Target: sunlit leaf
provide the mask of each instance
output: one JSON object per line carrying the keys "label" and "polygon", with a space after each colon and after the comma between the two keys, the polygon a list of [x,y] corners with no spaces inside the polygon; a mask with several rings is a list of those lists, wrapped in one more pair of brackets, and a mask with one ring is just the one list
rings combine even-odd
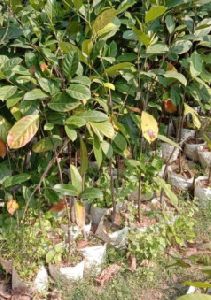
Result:
{"label": "sunlit leaf", "polygon": [[150,143],[156,140],[158,135],[158,127],[157,122],[154,117],[146,112],[143,111],[141,115],[141,122],[140,126],[141,126],[142,133],[145,139]]}
{"label": "sunlit leaf", "polygon": [[15,124],[10,130],[7,137],[7,143],[10,148],[15,149],[20,148],[26,145],[34,136],[37,132],[39,128],[39,115],[28,115],[26,116],[25,116],[17,122]]}
{"label": "sunlit leaf", "polygon": [[184,106],[184,114],[185,116],[189,114],[191,115],[193,120],[194,126],[198,129],[200,129],[201,125],[201,123],[198,117],[198,113],[194,110],[195,109],[191,107],[185,103]]}

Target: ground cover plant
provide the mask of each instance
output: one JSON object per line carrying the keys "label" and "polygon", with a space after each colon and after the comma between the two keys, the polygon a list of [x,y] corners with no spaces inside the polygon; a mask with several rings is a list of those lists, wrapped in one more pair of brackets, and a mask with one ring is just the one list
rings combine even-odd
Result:
{"label": "ground cover plant", "polygon": [[[46,297],[53,281],[70,282],[81,280],[89,274],[104,286],[119,272],[139,272],[141,268],[148,268],[175,249],[178,255],[196,243],[197,237],[197,214],[208,207],[211,199],[211,154],[210,150],[211,128],[211,4],[209,0],[148,0],[144,1],[72,0],[8,0],[0,2],[0,195],[1,202],[0,227],[0,262],[3,269],[11,275],[13,293],[23,293],[27,297]],[[110,267],[107,278],[101,273],[103,266]],[[119,299],[127,299],[125,292],[120,293]],[[208,287],[209,283],[197,287]],[[186,299],[199,296],[193,294]],[[73,299],[84,299],[78,295]],[[207,292],[204,288],[200,297]]]}

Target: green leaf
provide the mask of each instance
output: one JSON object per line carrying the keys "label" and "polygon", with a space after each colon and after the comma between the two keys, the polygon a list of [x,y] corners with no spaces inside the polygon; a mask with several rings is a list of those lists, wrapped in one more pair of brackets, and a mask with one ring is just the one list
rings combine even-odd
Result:
{"label": "green leaf", "polygon": [[91,85],[91,81],[89,77],[85,76],[78,76],[74,77],[72,80],[71,78],[71,83],[79,83],[85,85],[89,87]]}
{"label": "green leaf", "polygon": [[188,294],[180,297],[176,299],[179,300],[211,300],[211,296],[199,293],[191,293],[193,294]]}
{"label": "green leaf", "polygon": [[65,122],[67,125],[71,125],[75,127],[79,128],[83,126],[85,126],[85,125],[87,121],[87,120],[82,117],[77,115],[74,115],[72,116],[67,119],[66,120]]}
{"label": "green leaf", "polygon": [[90,122],[90,124],[93,129],[93,131],[97,134],[95,131],[96,128],[97,130],[98,131],[103,135],[106,136],[106,137],[111,139],[114,138],[115,134],[115,133],[114,129],[112,125],[108,120],[107,122],[103,122],[99,123]]}
{"label": "green leaf", "polygon": [[17,89],[17,87],[15,86],[10,85],[6,85],[1,87],[0,88],[0,100],[3,101],[4,101],[11,97],[16,93]]}
{"label": "green leaf", "polygon": [[108,159],[110,159],[112,157],[113,153],[113,149],[112,147],[107,141],[103,140],[101,144],[102,150],[104,154],[105,154]]}
{"label": "green leaf", "polygon": [[165,20],[166,26],[170,34],[172,34],[175,28],[175,23],[172,15],[167,15],[165,18]]}
{"label": "green leaf", "polygon": [[118,149],[120,149],[123,153],[125,149],[127,145],[127,144],[126,140],[122,134],[118,133],[117,133],[114,138],[113,141]]}
{"label": "green leaf", "polygon": [[80,173],[83,177],[84,176],[88,168],[88,155],[86,145],[81,137],[80,138],[80,163],[81,161],[80,169]]}
{"label": "green leaf", "polygon": [[67,112],[72,110],[79,106],[81,103],[81,102],[75,99],[71,98],[68,94],[64,92],[60,92],[53,97],[52,101],[48,103],[48,107],[55,111],[60,112]]}
{"label": "green leaf", "polygon": [[128,62],[122,62],[105,69],[104,74],[108,74],[106,75],[113,77],[113,76],[117,76],[118,75],[120,71],[125,70],[132,70],[130,69],[134,67],[134,65],[132,63]]}
{"label": "green leaf", "polygon": [[33,152],[38,153],[43,153],[45,152],[54,150],[54,149],[62,144],[62,139],[58,136],[51,136],[53,137],[49,137],[43,138],[40,140],[35,144],[34,144],[32,148]]}
{"label": "green leaf", "polygon": [[80,192],[81,194],[82,188],[82,179],[81,175],[80,175],[78,170],[74,165],[70,165],[70,173],[72,185],[75,187],[79,194]]}
{"label": "green leaf", "polygon": [[96,160],[99,168],[100,168],[102,161],[102,154],[101,143],[97,135],[94,134],[93,139],[93,149]]}
{"label": "green leaf", "polygon": [[203,69],[203,61],[202,57],[199,53],[195,52],[191,54],[190,61],[190,72],[192,76],[192,77],[196,77],[200,75]]}
{"label": "green leaf", "polygon": [[21,184],[27,181],[32,177],[28,174],[23,173],[23,174],[12,176],[8,177],[5,179],[3,184],[5,188],[6,188],[17,185]]}
{"label": "green leaf", "polygon": [[160,54],[167,53],[169,51],[169,47],[166,45],[165,44],[161,44],[157,43],[157,44],[150,46],[147,47],[146,53],[151,54]]}
{"label": "green leaf", "polygon": [[7,141],[7,137],[9,130],[11,127],[11,125],[9,124],[5,118],[0,115],[0,139],[6,143]]}
{"label": "green leaf", "polygon": [[157,18],[163,15],[165,12],[167,8],[163,6],[154,6],[150,8],[149,11],[146,12],[145,18],[145,22],[147,23],[153,21]]}
{"label": "green leaf", "polygon": [[91,97],[91,93],[89,88],[84,85],[80,84],[70,84],[67,90],[66,90],[69,95],[74,99],[81,100],[89,100]]}
{"label": "green leaf", "polygon": [[26,115],[21,119],[15,123],[15,124],[10,130],[7,137],[7,142],[8,146],[12,149],[15,149],[20,148],[26,145],[34,136],[37,132],[39,128],[39,115]]}
{"label": "green leaf", "polygon": [[136,4],[138,2],[135,0],[125,0],[121,2],[117,9],[117,14],[120,14],[124,12],[129,8]]}
{"label": "green leaf", "polygon": [[73,129],[72,128],[71,126],[67,125],[65,125],[65,131],[67,135],[71,141],[75,141],[77,138],[77,131]]}
{"label": "green leaf", "polygon": [[87,39],[83,41],[82,46],[82,53],[85,54],[86,57],[89,57],[93,49],[93,43],[91,39]]}
{"label": "green leaf", "polygon": [[86,188],[82,194],[81,192],[80,198],[84,200],[88,200],[101,199],[103,198],[103,193],[101,192],[102,191],[96,188]]}
{"label": "green leaf", "polygon": [[194,108],[191,107],[185,103],[184,104],[184,116],[187,116],[189,114],[191,115],[193,120],[194,126],[198,129],[200,129],[201,126],[201,122],[200,121],[197,113],[194,109]]}
{"label": "green leaf", "polygon": [[145,46],[149,46],[150,44],[150,40],[151,40],[148,35],[141,30],[136,29],[138,28],[133,28],[133,31],[138,39],[141,44],[142,42]]}
{"label": "green leaf", "polygon": [[66,196],[78,196],[78,192],[76,188],[71,184],[55,184],[53,188],[55,192],[59,193]]}
{"label": "green leaf", "polygon": [[41,90],[39,89],[33,89],[32,91],[25,93],[24,98],[23,96],[23,100],[42,100],[47,98],[49,96]]}
{"label": "green leaf", "polygon": [[177,195],[171,190],[171,185],[166,183],[164,179],[159,177],[158,176],[155,180],[155,181],[164,191],[166,195],[174,206],[177,206],[179,202]]}
{"label": "green leaf", "polygon": [[180,149],[180,148],[179,144],[175,143],[174,141],[167,137],[159,134],[157,137],[159,139],[166,143],[170,144],[172,146]]}
{"label": "green leaf", "polygon": [[104,10],[101,14],[97,16],[97,17],[94,21],[92,25],[93,35],[95,37],[100,37],[103,33],[104,35],[104,29],[108,24],[112,22],[115,17],[116,16],[117,12],[114,8],[110,8],[105,10]]}
{"label": "green leaf", "polygon": [[84,119],[86,123],[87,122],[94,122],[98,123],[107,121],[109,119],[107,115],[99,111],[95,110],[89,110],[91,111],[86,111],[81,113],[77,113],[76,116]]}
{"label": "green leaf", "polygon": [[77,72],[79,60],[78,56],[78,52],[73,50],[72,51],[65,55],[64,60],[63,58],[62,68],[65,76],[69,79]]}
{"label": "green leaf", "polygon": [[186,86],[187,84],[187,80],[185,76],[178,72],[174,70],[169,70],[171,71],[166,71],[164,75],[164,77],[169,78],[173,78],[177,80],[182,84]]}
{"label": "green leaf", "polygon": [[188,40],[177,40],[172,46],[170,50],[171,50],[172,53],[179,54],[183,54],[188,52],[192,46],[192,42]]}

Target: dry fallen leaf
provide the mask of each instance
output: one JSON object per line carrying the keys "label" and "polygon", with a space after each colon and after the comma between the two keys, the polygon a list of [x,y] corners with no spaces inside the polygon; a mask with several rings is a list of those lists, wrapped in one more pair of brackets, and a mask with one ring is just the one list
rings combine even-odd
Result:
{"label": "dry fallen leaf", "polygon": [[14,215],[16,211],[19,207],[19,206],[16,200],[12,199],[13,200],[9,200],[7,203],[7,210],[10,215]]}
{"label": "dry fallen leaf", "polygon": [[120,266],[116,264],[113,264],[111,265],[107,268],[103,270],[100,276],[96,278],[96,282],[102,286],[115,276],[117,274],[121,267]]}

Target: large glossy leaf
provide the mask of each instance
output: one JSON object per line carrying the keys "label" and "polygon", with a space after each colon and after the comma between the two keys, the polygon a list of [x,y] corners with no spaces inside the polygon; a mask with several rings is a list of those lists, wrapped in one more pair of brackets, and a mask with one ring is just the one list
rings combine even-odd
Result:
{"label": "large glossy leaf", "polygon": [[78,192],[76,188],[71,184],[55,184],[53,188],[55,192],[59,193],[63,195],[70,196],[78,196]]}
{"label": "large glossy leaf", "polygon": [[157,122],[154,117],[146,112],[143,111],[141,115],[141,122],[140,126],[142,131],[142,133],[145,139],[150,143],[156,140],[158,135],[158,127]]}
{"label": "large glossy leaf", "polygon": [[49,96],[41,90],[39,89],[33,89],[32,91],[25,93],[23,100],[42,100],[47,98]]}
{"label": "large glossy leaf", "polygon": [[57,94],[56,94],[50,102],[48,103],[48,107],[55,111],[60,112],[67,112],[72,110],[79,106],[81,103],[80,101],[72,98],[65,92],[61,92]]}
{"label": "large glossy leaf", "polygon": [[23,174],[13,176],[7,177],[3,184],[5,188],[9,188],[8,187],[21,184],[29,180],[32,177],[28,174],[22,173]]}
{"label": "large glossy leaf", "polygon": [[66,90],[69,95],[74,99],[81,100],[89,100],[91,98],[91,94],[90,90],[87,86],[80,84],[70,84],[67,90]]}
{"label": "large glossy leaf", "polygon": [[94,133],[93,140],[93,149],[95,157],[96,160],[99,168],[100,168],[102,161],[102,154],[101,143],[98,137],[98,135],[97,137]]}
{"label": "large glossy leaf", "polygon": [[114,8],[110,8],[105,10],[101,13],[101,14],[97,16],[97,17],[94,21],[92,25],[93,35],[95,37],[100,37],[103,33],[104,35],[104,29],[108,24],[112,22],[115,17],[117,13],[115,9]]}
{"label": "large glossy leaf", "polygon": [[121,2],[117,9],[117,13],[120,14],[127,10],[127,9],[131,7],[135,4],[136,4],[137,1],[135,0],[125,0]]}
{"label": "large glossy leaf", "polygon": [[145,18],[145,22],[147,23],[154,20],[160,16],[163,15],[167,8],[163,6],[154,6],[150,8],[146,13]]}
{"label": "large glossy leaf", "polygon": [[185,103],[184,106],[184,114],[185,116],[189,114],[191,115],[193,120],[194,126],[198,129],[200,129],[201,125],[201,123],[199,119],[198,114],[194,109],[194,108],[191,107]]}
{"label": "large glossy leaf", "polygon": [[202,57],[199,53],[195,52],[191,54],[190,61],[190,72],[193,78],[194,77],[199,76],[201,73],[203,69],[203,61]]}
{"label": "large glossy leaf", "polygon": [[65,56],[63,60],[62,68],[63,68],[64,75],[69,79],[74,76],[78,68],[79,59],[78,56],[78,52],[73,50],[74,51],[71,51],[67,54]]}
{"label": "large glossy leaf", "polygon": [[117,76],[118,75],[120,71],[125,70],[131,70],[134,65],[132,63],[128,62],[122,62],[105,69],[104,74],[108,74],[106,75],[113,77],[113,76]]}
{"label": "large glossy leaf", "polygon": [[102,199],[103,197],[103,193],[97,188],[89,188],[85,189],[83,193],[82,192],[80,196],[81,198],[82,199],[87,200]]}
{"label": "large glossy leaf", "polygon": [[149,46],[147,48],[146,52],[149,54],[160,54],[167,53],[169,51],[169,47],[166,45],[165,44],[161,44],[157,43],[157,44]]}
{"label": "large glossy leaf", "polygon": [[95,110],[89,110],[91,111],[86,111],[81,113],[77,113],[76,116],[76,117],[80,117],[81,118],[87,122],[94,122],[98,123],[107,121],[108,120],[108,116],[105,114],[99,111]]}
{"label": "large glossy leaf", "polygon": [[1,86],[0,89],[0,100],[4,101],[11,97],[16,93],[17,89],[17,87],[16,86],[8,85],[4,85],[6,86]]}
{"label": "large glossy leaf", "polygon": [[73,129],[71,125],[65,125],[65,131],[67,135],[71,141],[75,141],[77,138],[77,131],[74,129]]}
{"label": "large glossy leaf", "polygon": [[81,116],[75,115],[74,115],[70,117],[64,122],[68,125],[72,125],[72,126],[80,128],[81,127],[85,125],[87,121],[86,119]]}
{"label": "large glossy leaf", "polygon": [[81,190],[82,192],[82,179],[81,175],[80,175],[78,170],[75,166],[71,164],[70,167],[70,175],[72,184],[80,194]]}
{"label": "large glossy leaf", "polygon": [[100,133],[108,138],[112,139],[115,135],[115,133],[114,129],[112,125],[108,120],[107,122],[103,122],[99,123],[90,122],[91,127],[92,127],[96,134],[98,133],[95,130],[95,129],[100,132]]}
{"label": "large glossy leaf", "polygon": [[7,142],[8,146],[12,149],[15,149],[20,148],[26,145],[34,136],[37,132],[39,128],[39,115],[29,115],[25,116],[17,122],[15,124],[10,130],[7,137]]}
{"label": "large glossy leaf", "polygon": [[179,40],[175,42],[172,46],[170,50],[174,53],[179,54],[187,53],[192,46],[192,42],[188,40]]}
{"label": "large glossy leaf", "polygon": [[169,78],[173,78],[177,80],[182,84],[186,86],[187,85],[187,81],[186,77],[182,74],[174,70],[169,70],[171,71],[166,71],[164,75],[164,77]]}
{"label": "large glossy leaf", "polygon": [[54,136],[50,137],[42,138],[42,139],[37,142],[39,143],[34,144],[32,148],[33,152],[38,153],[43,153],[49,151],[51,151],[55,149],[62,144],[62,139],[58,136]]}

